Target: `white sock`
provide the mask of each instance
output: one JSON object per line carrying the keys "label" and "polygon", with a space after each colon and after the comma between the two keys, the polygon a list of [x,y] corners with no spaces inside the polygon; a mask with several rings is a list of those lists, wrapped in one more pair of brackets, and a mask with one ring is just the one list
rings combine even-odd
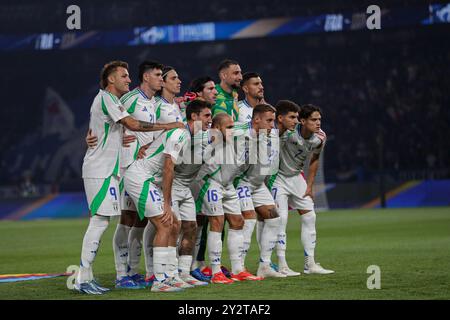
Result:
{"label": "white sock", "polygon": [[305,214],[301,215],[302,225],[301,230],[301,240],[304,248],[305,260],[305,264],[315,264],[314,257],[314,252],[316,244],[316,229],[315,225],[316,219],[316,215],[314,210],[313,210]]}
{"label": "white sock", "polygon": [[109,217],[94,215],[90,220],[88,227],[84,236],[82,245],[80,266],[80,270],[77,277],[77,282],[82,283],[87,282],[93,280],[92,265],[95,259],[101,240],[102,235],[107,228],[109,223]]}
{"label": "white sock", "polygon": [[166,277],[165,274],[167,261],[168,259],[168,251],[167,247],[153,247],[153,258],[154,268],[153,270],[155,277],[158,281],[164,281]]}
{"label": "white sock", "polygon": [[277,236],[276,253],[278,258],[278,262],[279,268],[287,267],[286,256],[285,258],[286,252],[287,242],[286,234],[286,230],[288,219],[289,210],[288,203],[288,195],[278,195],[276,202],[277,211],[281,220],[280,227]]}
{"label": "white sock", "polygon": [[153,224],[149,221],[144,229],[143,236],[144,258],[145,256],[146,277],[151,277],[153,274],[153,263],[154,265],[153,256],[153,241],[156,234],[156,229]]}
{"label": "white sock", "polygon": [[190,269],[192,262],[193,259],[191,255],[181,255],[178,260],[179,262],[179,266],[178,266],[180,273],[188,274],[190,273]]}
{"label": "white sock", "polygon": [[145,228],[141,227],[135,227],[133,226],[129,232],[128,241],[129,250],[128,259],[128,266],[130,267],[129,274],[132,276],[139,273],[140,258],[142,250],[143,242],[143,234]]}
{"label": "white sock", "polygon": [[117,278],[119,280],[127,275],[128,263],[128,237],[131,227],[118,223],[114,234],[113,241],[113,248]]}
{"label": "white sock", "polygon": [[243,271],[242,259],[243,247],[244,238],[243,234],[243,230],[236,230],[229,228],[227,238],[227,245],[230,259],[231,263],[232,273],[237,274]]}
{"label": "white sock", "polygon": [[285,255],[286,255],[287,241],[286,229],[287,225],[288,217],[288,210],[278,210],[278,212],[280,216],[281,222],[277,237],[276,252],[278,259],[278,263],[280,268],[285,267],[287,267],[287,263]]}
{"label": "white sock", "polygon": [[253,231],[255,227],[257,219],[245,219],[244,221],[243,234],[243,245],[242,260],[242,264],[245,268],[245,259],[248,252],[250,248]]}
{"label": "white sock", "polygon": [[281,219],[279,217],[271,219],[264,219],[264,226],[263,231],[261,237],[261,242],[260,263],[263,265],[270,265],[272,252],[276,245],[278,232],[280,227]]}
{"label": "white sock", "polygon": [[261,237],[264,227],[264,221],[261,221],[257,220],[256,227],[256,238],[258,245],[260,252],[261,250]]}
{"label": "white sock", "polygon": [[178,273],[178,267],[177,248],[175,247],[169,246],[167,250],[168,250],[167,270],[166,274],[170,277],[173,277],[177,275]]}
{"label": "white sock", "polygon": [[221,267],[220,269],[221,263],[222,245],[221,234],[223,233],[219,232],[210,231],[208,232],[207,243],[208,254],[210,261],[213,275],[216,273],[221,272]]}

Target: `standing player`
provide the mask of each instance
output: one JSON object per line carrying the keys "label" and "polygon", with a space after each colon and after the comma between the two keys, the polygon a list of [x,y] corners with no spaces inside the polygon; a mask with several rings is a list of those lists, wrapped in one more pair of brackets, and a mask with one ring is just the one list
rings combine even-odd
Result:
{"label": "standing player", "polygon": [[[281,136],[280,163],[278,173],[270,177],[267,185],[272,192],[279,213],[282,218],[282,225],[279,235],[277,250],[277,254],[279,261],[279,271],[291,272],[285,259],[286,241],[286,228],[289,207],[296,209],[301,216],[302,222],[301,239],[304,249],[305,260],[304,269],[305,274],[327,274],[334,273],[334,271],[325,269],[315,262],[314,253],[316,242],[316,217],[313,200],[313,186],[316,173],[318,169],[320,154],[324,146],[326,139],[325,133],[321,129],[321,109],[312,105],[305,105],[300,108],[299,116],[300,124],[296,124],[293,130],[287,130],[293,125],[296,114],[294,110],[299,107],[294,103],[287,100],[282,100],[277,103],[277,121]],[[302,171],[306,160],[312,152],[308,176],[306,180]]]}
{"label": "standing player", "polygon": [[[169,66],[165,66],[162,71],[162,76],[163,80],[162,85],[162,89],[156,93],[155,100],[155,116],[156,122],[161,124],[174,122],[178,122],[182,123],[183,117],[177,104],[175,101],[175,96],[180,93],[181,81],[175,69]],[[145,279],[148,285],[150,285],[154,279],[153,270],[153,241],[156,231],[153,224],[148,223],[144,231],[143,240],[146,270],[146,275]],[[177,237],[171,238],[170,245],[171,254],[176,253],[176,243]],[[164,132],[162,131],[154,133],[155,139]]]}
{"label": "standing player", "polygon": [[[139,219],[133,202],[124,188],[123,178],[120,187],[122,214],[114,235],[113,244],[117,277],[116,288],[130,288],[132,289],[145,287],[145,277],[139,274],[139,267],[143,235],[144,229],[147,223],[147,219]],[[149,61],[145,61],[139,65],[139,78],[140,84],[137,88],[122,96],[121,101],[127,112],[137,119],[154,123],[155,119],[154,95],[159,90],[161,90],[163,65],[157,62]],[[121,176],[123,177],[125,171],[136,158],[140,146],[150,144],[153,140],[153,132],[146,132],[142,133],[136,133],[137,141],[133,142],[130,147],[122,148]]]}
{"label": "standing player", "polygon": [[202,76],[195,79],[191,81],[189,91],[185,97],[189,96],[189,100],[199,99],[207,102],[210,107],[214,106],[216,103],[218,92],[216,88],[215,84],[212,78],[208,76]]}
{"label": "standing player", "polygon": [[164,130],[175,127],[172,125],[159,125],[137,120],[129,116],[118,99],[125,93],[129,91],[130,78],[128,72],[128,64],[121,61],[112,61],[104,66],[101,72],[100,90],[93,102],[91,107],[90,130],[100,139],[100,143],[94,148],[88,148],[83,163],[82,174],[88,203],[91,216],[90,221],[83,240],[81,255],[80,269],[75,282],[74,288],[79,292],[91,294],[100,294],[109,290],[98,285],[93,276],[92,266],[99,247],[101,238],[109,223],[110,216],[120,215],[119,191],[120,161],[120,155],[123,129],[120,124],[133,131],[147,131]]}
{"label": "standing player", "polygon": [[251,121],[252,119],[253,108],[259,104],[265,103],[264,98],[264,89],[263,85],[262,80],[259,74],[254,72],[246,72],[243,76],[240,86],[245,94],[245,98],[239,101],[238,106],[239,111],[238,116],[238,122],[246,123]]}
{"label": "standing player", "polygon": [[[128,146],[122,148],[121,175],[122,178],[119,185],[122,211],[119,223],[117,225],[113,240],[113,245],[117,277],[116,282],[116,288],[124,288],[135,289],[143,287],[146,285],[144,277],[138,273],[142,245],[142,241],[144,229],[147,223],[147,219],[142,220],[138,218],[135,206],[124,188],[123,176],[126,170],[136,158],[140,146],[150,144],[153,140],[153,132],[140,132],[134,134],[125,129],[125,133],[130,137],[137,137],[137,141],[131,141]],[[128,113],[133,115],[136,119],[153,123],[155,122],[154,94],[161,89],[163,79],[162,74],[163,65],[157,62],[149,61],[145,61],[139,65],[139,78],[140,84],[137,88],[123,95],[120,100]],[[91,135],[87,138],[89,147],[94,147],[97,143],[97,137]]]}
{"label": "standing player", "polygon": [[213,117],[217,114],[223,112],[231,116],[234,122],[238,120],[238,112],[239,112],[237,104],[238,102],[238,94],[237,90],[239,89],[242,78],[242,72],[239,64],[237,61],[226,59],[221,62],[218,67],[218,71],[220,80],[220,83],[215,86],[218,92],[216,104],[212,108]]}

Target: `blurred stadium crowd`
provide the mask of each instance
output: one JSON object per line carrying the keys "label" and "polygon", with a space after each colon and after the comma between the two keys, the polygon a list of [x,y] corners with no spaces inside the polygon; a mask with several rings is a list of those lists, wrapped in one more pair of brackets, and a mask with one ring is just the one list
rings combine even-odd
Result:
{"label": "blurred stadium crowd", "polygon": [[[81,164],[85,149],[84,136],[87,130],[90,102],[98,90],[98,76],[101,66],[108,61],[115,59],[126,60],[130,65],[133,84],[137,84],[137,64],[144,59],[153,59],[175,67],[182,79],[182,92],[186,92],[190,80],[201,75],[209,75],[217,80],[216,64],[222,59],[231,58],[239,61],[243,71],[255,71],[261,74],[264,83],[267,101],[275,104],[278,99],[291,99],[300,104],[311,103],[321,106],[324,112],[323,127],[329,138],[325,153],[325,172],[327,182],[373,181],[377,179],[381,163],[389,179],[429,179],[450,178],[450,108],[450,76],[450,44],[448,40],[448,25],[371,32],[365,31],[218,42],[194,43],[94,50],[90,49],[61,51],[0,53],[3,60],[3,75],[0,79],[4,94],[2,112],[3,119],[7,119],[2,125],[0,175],[1,184],[20,184],[24,170],[32,170],[34,183],[54,183],[81,186]],[[263,2],[230,0],[225,8],[220,1],[211,1],[203,8],[198,0],[177,7],[172,0],[156,4],[152,1],[99,1],[96,10],[105,6],[104,14],[110,13],[107,20],[94,19],[95,13],[84,12],[83,28],[107,29],[143,25],[226,20],[302,15],[355,8],[357,2],[325,2],[306,1],[301,4],[289,0],[268,8]],[[69,107],[73,118],[64,130],[49,130],[48,115],[60,111],[62,102],[49,103],[49,88],[58,94]],[[35,26],[17,23],[14,32],[58,31],[57,21],[49,17]],[[50,10],[50,4],[30,2],[22,7],[29,13],[32,6],[45,17],[45,10]],[[0,27],[4,30],[11,16],[1,9]],[[141,6],[143,10],[135,10],[132,19],[120,19],[129,15],[131,8]],[[16,13],[18,20],[28,21],[26,13]],[[392,5],[408,4],[415,1],[392,1]],[[68,152],[60,152],[56,160],[55,155],[65,144]],[[62,10],[67,7],[63,1],[56,6]],[[158,10],[164,14],[151,15]],[[8,8],[7,0],[2,6]]]}

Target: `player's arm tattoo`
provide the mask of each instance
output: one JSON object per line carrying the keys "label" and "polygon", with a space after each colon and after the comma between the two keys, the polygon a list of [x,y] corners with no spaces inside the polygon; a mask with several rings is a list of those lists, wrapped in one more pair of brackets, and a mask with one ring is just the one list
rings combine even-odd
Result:
{"label": "player's arm tattoo", "polygon": [[142,121],[138,120],[140,128],[145,129],[154,128],[155,126],[155,124],[153,123]]}

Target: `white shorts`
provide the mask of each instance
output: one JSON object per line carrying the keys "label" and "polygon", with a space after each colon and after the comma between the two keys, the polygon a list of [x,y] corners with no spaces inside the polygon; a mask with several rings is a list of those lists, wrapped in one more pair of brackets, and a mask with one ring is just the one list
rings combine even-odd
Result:
{"label": "white shorts", "polygon": [[302,210],[314,210],[314,203],[310,196],[302,198],[306,191],[307,185],[303,174],[296,175],[288,177],[278,174],[276,177],[271,189],[272,195],[274,199],[278,209],[285,209],[287,204],[291,209]]}
{"label": "white shorts", "polygon": [[213,180],[208,180],[207,182],[201,181],[195,181],[192,185],[192,192],[196,201],[196,212],[209,216],[220,216],[225,214],[223,213],[240,215],[241,213],[239,202],[236,191],[232,183],[225,187]]}
{"label": "white shorts", "polygon": [[276,206],[274,201],[271,193],[265,184],[261,184],[260,186],[256,188],[250,184],[246,182],[241,180],[237,186],[236,191],[239,199],[241,211],[250,211],[254,210],[259,207],[265,205],[271,205]]}
{"label": "white shorts", "polygon": [[179,220],[184,221],[196,221],[196,211],[194,198],[190,188],[186,187],[172,186],[172,208],[175,214]]}
{"label": "white shorts", "polygon": [[121,214],[119,187],[119,178],[116,176],[111,176],[108,178],[83,178],[84,186],[90,213],[93,216],[97,214],[104,216],[116,216]]}
{"label": "white shorts", "polygon": [[163,213],[163,195],[161,190],[158,186],[154,184],[154,178],[152,178],[145,180],[143,178],[136,175],[132,174],[128,171],[125,175],[124,180],[124,185],[125,189],[133,201],[135,206],[136,206],[139,218],[142,220],[146,217],[155,217]]}
{"label": "white shorts", "polygon": [[121,210],[123,210],[137,212],[136,207],[132,199],[124,187],[124,177],[126,170],[126,168],[121,168],[121,178],[119,186],[120,192]]}

